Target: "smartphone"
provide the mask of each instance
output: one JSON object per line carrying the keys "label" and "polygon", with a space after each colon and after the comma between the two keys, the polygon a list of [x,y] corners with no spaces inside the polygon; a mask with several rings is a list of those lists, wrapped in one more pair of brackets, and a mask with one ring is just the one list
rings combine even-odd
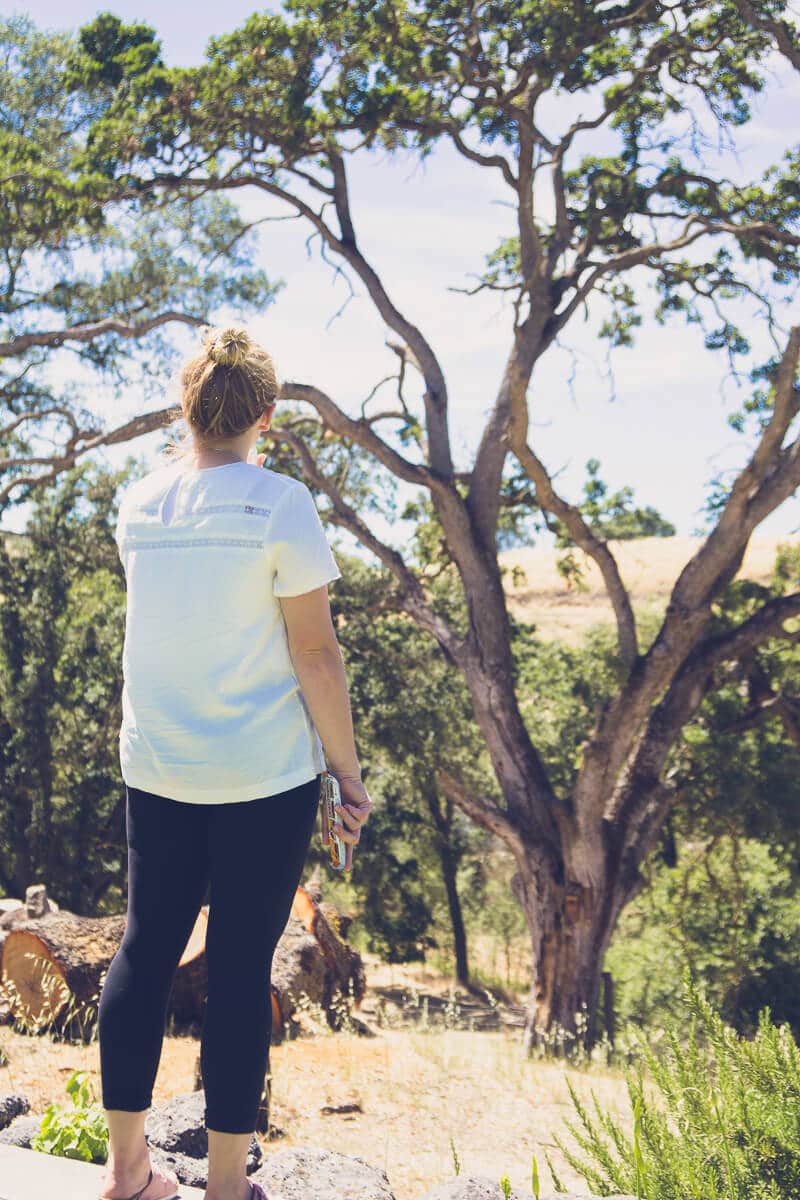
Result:
{"label": "smartphone", "polygon": [[346,861],[346,844],[333,828],[335,822],[339,819],[334,806],[341,803],[341,793],[338,781],[332,773],[326,770],[322,772],[320,786],[321,814],[321,833],[323,845],[329,852],[331,867],[336,870],[344,870]]}

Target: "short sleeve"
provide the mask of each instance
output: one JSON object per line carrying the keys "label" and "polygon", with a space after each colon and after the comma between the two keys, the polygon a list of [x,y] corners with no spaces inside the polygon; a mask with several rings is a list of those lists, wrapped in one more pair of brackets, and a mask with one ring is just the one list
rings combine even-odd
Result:
{"label": "short sleeve", "polygon": [[113,533],[115,542],[121,559],[122,559],[122,540],[125,534],[125,524],[127,515],[125,501],[125,496],[123,496],[118,506],[118,511]]}
{"label": "short sleeve", "polygon": [[274,568],[273,593],[276,597],[302,595],[342,576],[331,550],[311,492],[306,485],[298,481],[288,491],[275,510],[268,542]]}

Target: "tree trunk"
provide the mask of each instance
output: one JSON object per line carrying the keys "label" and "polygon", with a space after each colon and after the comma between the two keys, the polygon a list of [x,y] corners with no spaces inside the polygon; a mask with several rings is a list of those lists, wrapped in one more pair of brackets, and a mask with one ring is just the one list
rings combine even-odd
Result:
{"label": "tree trunk", "polygon": [[446,891],[452,928],[455,959],[455,972],[457,981],[465,987],[470,989],[467,942],[460,899],[456,884],[456,867],[451,848],[440,843],[438,847],[442,873]]}
{"label": "tree trunk", "polygon": [[442,876],[445,886],[453,935],[455,962],[455,973],[457,981],[469,991],[476,990],[469,979],[468,950],[462,908],[456,882],[459,857],[454,842],[454,801],[439,788],[434,771],[422,788],[435,830],[434,845],[440,861]]}
{"label": "tree trunk", "polygon": [[533,851],[512,879],[512,889],[525,913],[531,935],[532,957],[532,975],[523,1040],[526,1054],[537,1046],[546,1046],[550,1052],[563,1053],[580,1044],[588,1048],[596,1038],[598,1007],[604,957],[620,912],[633,893],[623,894],[610,872],[590,885],[583,885],[566,875],[563,881],[556,880],[545,862]]}

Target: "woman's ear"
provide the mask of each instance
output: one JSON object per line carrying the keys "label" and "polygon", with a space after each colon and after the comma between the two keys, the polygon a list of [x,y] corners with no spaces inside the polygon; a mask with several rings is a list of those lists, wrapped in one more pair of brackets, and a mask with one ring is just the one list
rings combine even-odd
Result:
{"label": "woman's ear", "polygon": [[267,431],[270,426],[272,417],[275,409],[276,401],[269,403],[266,407],[259,422],[259,431]]}

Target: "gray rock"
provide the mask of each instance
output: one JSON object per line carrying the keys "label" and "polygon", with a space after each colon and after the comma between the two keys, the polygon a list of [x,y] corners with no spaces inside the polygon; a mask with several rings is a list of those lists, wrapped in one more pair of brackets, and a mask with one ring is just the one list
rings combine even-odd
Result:
{"label": "gray rock", "polygon": [[253,1178],[262,1185],[267,1193],[283,1200],[395,1200],[386,1173],[358,1156],[342,1154],[334,1150],[301,1146],[283,1148],[268,1155],[263,1165],[254,1173]]}
{"label": "gray rock", "polygon": [[150,1154],[152,1163],[164,1169],[170,1169],[176,1173],[181,1184],[188,1187],[205,1188],[207,1184],[208,1167],[206,1158],[197,1159],[185,1154],[173,1151],[166,1151],[150,1144]]}
{"label": "gray rock", "polygon": [[[426,1192],[418,1200],[503,1200],[503,1192],[498,1180],[485,1176],[459,1176]],[[560,1193],[556,1196],[542,1195],[541,1200],[597,1200],[585,1193]],[[512,1189],[509,1195],[509,1200],[531,1200],[531,1193],[527,1191],[523,1193]],[[614,1196],[605,1200],[635,1200],[634,1197]]]}
{"label": "gray rock", "polygon": [[[208,1138],[205,1123],[205,1094],[203,1088],[195,1091],[179,1095],[162,1104],[152,1107],[145,1120],[145,1135],[150,1146],[160,1152],[159,1163],[173,1167],[181,1182],[193,1186],[205,1186],[207,1173]],[[246,1166],[248,1174],[258,1169],[263,1157],[260,1144],[254,1133],[251,1139]]]}
{"label": "gray rock", "polygon": [[30,1104],[26,1097],[19,1094],[0,1094],[0,1130],[4,1129],[17,1117],[30,1111]]}
{"label": "gray rock", "polygon": [[[395,1200],[386,1173],[360,1157],[318,1147],[289,1147],[271,1152],[264,1159],[259,1142],[253,1135],[246,1165],[247,1174],[259,1182],[272,1200]],[[200,1188],[207,1187],[207,1133],[205,1127],[205,1095],[201,1089],[172,1098],[164,1104],[151,1109],[145,1121],[145,1132],[154,1164],[174,1171],[182,1185]],[[41,1115],[29,1115],[29,1103],[23,1095],[0,1095],[0,1143],[30,1149],[32,1140],[40,1131]],[[418,1200],[503,1200],[502,1188],[496,1179],[485,1176],[459,1176],[424,1193]],[[562,1193],[556,1196],[542,1196],[540,1200],[596,1200],[584,1193]],[[511,1190],[509,1200],[531,1200],[531,1193]],[[627,1196],[613,1196],[604,1200],[636,1200]]]}
{"label": "gray rock", "polygon": [[0,1143],[27,1149],[31,1149],[31,1140],[39,1133],[41,1122],[41,1115],[22,1115],[17,1117],[4,1129],[0,1131]]}
{"label": "gray rock", "polygon": [[[480,1175],[460,1176],[436,1186],[422,1195],[418,1200],[503,1200],[503,1192],[498,1180],[490,1177]],[[531,1194],[512,1189],[509,1195],[509,1200],[531,1200]]]}

